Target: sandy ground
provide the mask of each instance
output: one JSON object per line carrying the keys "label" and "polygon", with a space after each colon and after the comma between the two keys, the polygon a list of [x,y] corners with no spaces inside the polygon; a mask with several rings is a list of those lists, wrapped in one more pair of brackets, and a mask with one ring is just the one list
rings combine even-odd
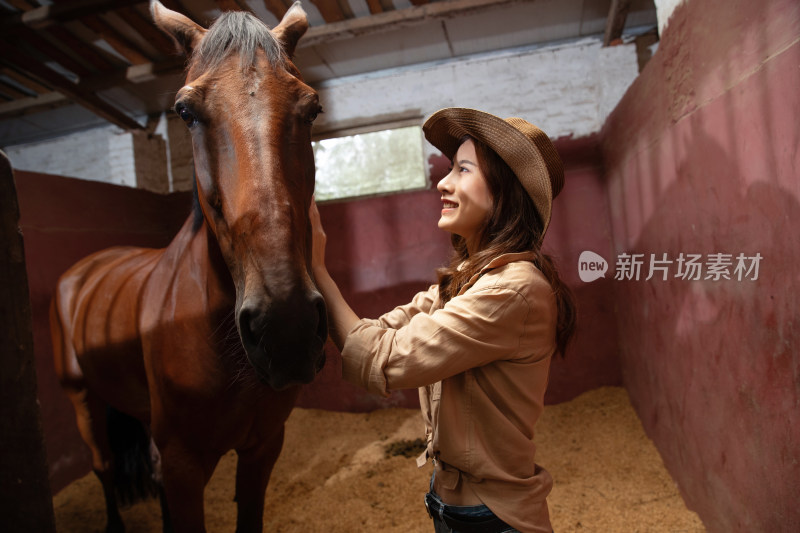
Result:
{"label": "sandy ground", "polygon": [[[402,441],[413,441],[421,436],[421,422],[417,410],[391,409],[365,414],[339,413],[296,408],[288,421],[285,445],[268,488],[264,531],[285,533],[344,532],[433,532],[422,502],[432,467],[417,468],[413,458],[387,454],[387,447]],[[547,407],[537,427],[537,461],[553,475],[555,485],[548,501],[556,532],[692,533],[706,531],[697,516],[686,508],[651,441],[647,438],[623,388],[602,388],[587,393],[572,401]],[[54,499],[57,528],[60,533],[101,532],[105,524],[104,506],[99,482],[90,474],[61,491]],[[206,490],[206,519],[208,532],[235,531],[234,477],[236,457],[232,452],[222,459]],[[156,501],[137,504],[123,511],[128,533],[160,531],[160,510]]]}

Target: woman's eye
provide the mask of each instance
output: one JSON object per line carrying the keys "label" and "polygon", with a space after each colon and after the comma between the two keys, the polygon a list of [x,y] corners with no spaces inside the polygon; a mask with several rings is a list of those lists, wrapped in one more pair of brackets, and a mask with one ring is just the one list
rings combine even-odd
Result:
{"label": "woman's eye", "polygon": [[175,111],[178,115],[185,123],[189,127],[193,126],[197,121],[195,115],[190,111],[186,105],[180,103],[175,105]]}

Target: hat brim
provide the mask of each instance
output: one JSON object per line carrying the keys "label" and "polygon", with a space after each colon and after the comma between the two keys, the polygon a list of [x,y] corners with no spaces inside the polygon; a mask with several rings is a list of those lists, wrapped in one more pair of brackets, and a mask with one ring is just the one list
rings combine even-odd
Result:
{"label": "hat brim", "polygon": [[550,223],[553,193],[548,169],[542,154],[532,140],[511,123],[516,120],[533,128],[535,127],[520,119],[502,119],[489,113],[467,108],[446,108],[436,112],[428,118],[423,126],[423,131],[427,140],[447,157],[452,160],[456,153],[464,136],[468,135],[487,145],[501,157],[515,174],[531,198],[543,224],[542,236]]}

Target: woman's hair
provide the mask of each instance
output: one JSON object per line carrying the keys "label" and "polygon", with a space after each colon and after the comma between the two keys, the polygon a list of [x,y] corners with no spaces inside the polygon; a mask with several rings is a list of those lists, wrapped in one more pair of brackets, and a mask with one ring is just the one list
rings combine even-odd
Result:
{"label": "woman's hair", "polygon": [[558,352],[563,355],[576,327],[576,312],[574,298],[570,289],[560,278],[552,258],[542,253],[540,244],[543,225],[531,199],[510,167],[487,145],[469,136],[464,136],[460,144],[470,139],[474,142],[479,166],[494,201],[494,207],[479,234],[478,252],[469,257],[465,239],[455,234],[451,237],[454,253],[449,266],[437,270],[439,281],[439,293],[442,305],[457,295],[465,284],[494,258],[501,254],[531,251],[535,254],[534,263],[544,275],[553,289],[557,305],[556,347]]}

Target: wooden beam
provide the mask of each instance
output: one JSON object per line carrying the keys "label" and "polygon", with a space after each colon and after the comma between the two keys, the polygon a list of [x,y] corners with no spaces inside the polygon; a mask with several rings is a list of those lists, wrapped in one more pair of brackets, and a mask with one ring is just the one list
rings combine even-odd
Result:
{"label": "wooden beam", "polygon": [[138,47],[129,41],[118,32],[107,22],[98,15],[89,15],[81,19],[81,22],[93,31],[132,64],[141,64],[150,62],[151,58],[147,57]]}
{"label": "wooden beam", "polygon": [[371,14],[374,15],[385,12],[384,11],[379,0],[366,0],[369,9]]}
{"label": "wooden beam", "polygon": [[404,9],[386,12],[367,17],[361,17],[350,20],[332,23],[309,28],[305,35],[297,45],[301,48],[314,46],[337,40],[345,39],[361,35],[372,34],[420,24],[433,20],[438,20],[465,14],[478,13],[495,7],[533,1],[534,0],[455,0],[446,2],[436,2]]}
{"label": "wooden beam", "polygon": [[174,57],[161,62],[141,64],[81,79],[77,86],[87,92],[98,92],[118,86],[125,83],[140,83],[152,80],[160,76],[180,73],[185,70],[185,59],[181,57]]}
{"label": "wooden beam", "polygon": [[162,32],[156,27],[151,19],[145,17],[138,9],[129,6],[121,8],[117,12],[118,16],[123,20],[137,32],[148,42],[152,44],[161,52],[166,55],[172,55],[175,51],[175,47],[172,41]]}
{"label": "wooden beam", "polygon": [[10,45],[4,41],[0,40],[0,56],[20,69],[31,74],[47,83],[66,96],[104,119],[126,130],[139,130],[143,127],[136,121],[103,100],[93,93],[84,91],[79,87],[23,51]]}
{"label": "wooden beam", "polygon": [[351,19],[355,18],[355,15],[351,8],[348,0],[335,0],[338,6],[345,19]]}
{"label": "wooden beam", "polygon": [[23,25],[36,29],[40,29],[55,24],[74,20],[89,15],[107,12],[118,8],[143,2],[145,0],[76,0],[65,2],[58,2],[33,9],[26,12],[5,17],[0,21],[0,28],[6,28]]}
{"label": "wooden beam", "polygon": [[615,40],[620,39],[624,28],[627,16],[631,6],[632,0],[612,0],[608,16],[605,30],[603,46],[608,46]]}
{"label": "wooden beam", "polygon": [[17,117],[46,110],[53,109],[69,104],[70,100],[62,94],[57,92],[52,92],[35,97],[29,97],[2,104],[0,104],[0,119],[4,119]]}
{"label": "wooden beam", "polygon": [[64,68],[79,76],[88,75],[91,71],[76,59],[67,53],[64,48],[55,45],[34,31],[26,27],[21,27],[14,29],[11,33],[13,39],[17,41],[21,41],[29,45],[45,56],[54,61]]}
{"label": "wooden beam", "polygon": [[282,0],[264,0],[264,5],[266,9],[276,17],[279,22],[288,10],[288,8]]}
{"label": "wooden beam", "polygon": [[330,23],[344,21],[345,17],[335,0],[310,0],[318,9],[326,23]]}
{"label": "wooden beam", "polygon": [[22,11],[28,11],[38,6],[28,1],[24,0],[5,0],[5,4],[6,3]]}
{"label": "wooden beam", "polygon": [[8,96],[13,100],[31,97],[31,95],[21,90],[14,85],[0,78],[0,93]]}
{"label": "wooden beam", "polygon": [[74,35],[70,30],[63,26],[54,25],[42,31],[49,35],[54,39],[64,44],[69,49],[89,63],[96,69],[100,71],[105,71],[114,69],[115,65],[106,57],[100,53],[98,48],[87,43]]}
{"label": "wooden beam", "polygon": [[51,92],[52,89],[22,74],[16,70],[10,67],[2,67],[0,70],[0,74],[9,78],[21,85],[40,95]]}

